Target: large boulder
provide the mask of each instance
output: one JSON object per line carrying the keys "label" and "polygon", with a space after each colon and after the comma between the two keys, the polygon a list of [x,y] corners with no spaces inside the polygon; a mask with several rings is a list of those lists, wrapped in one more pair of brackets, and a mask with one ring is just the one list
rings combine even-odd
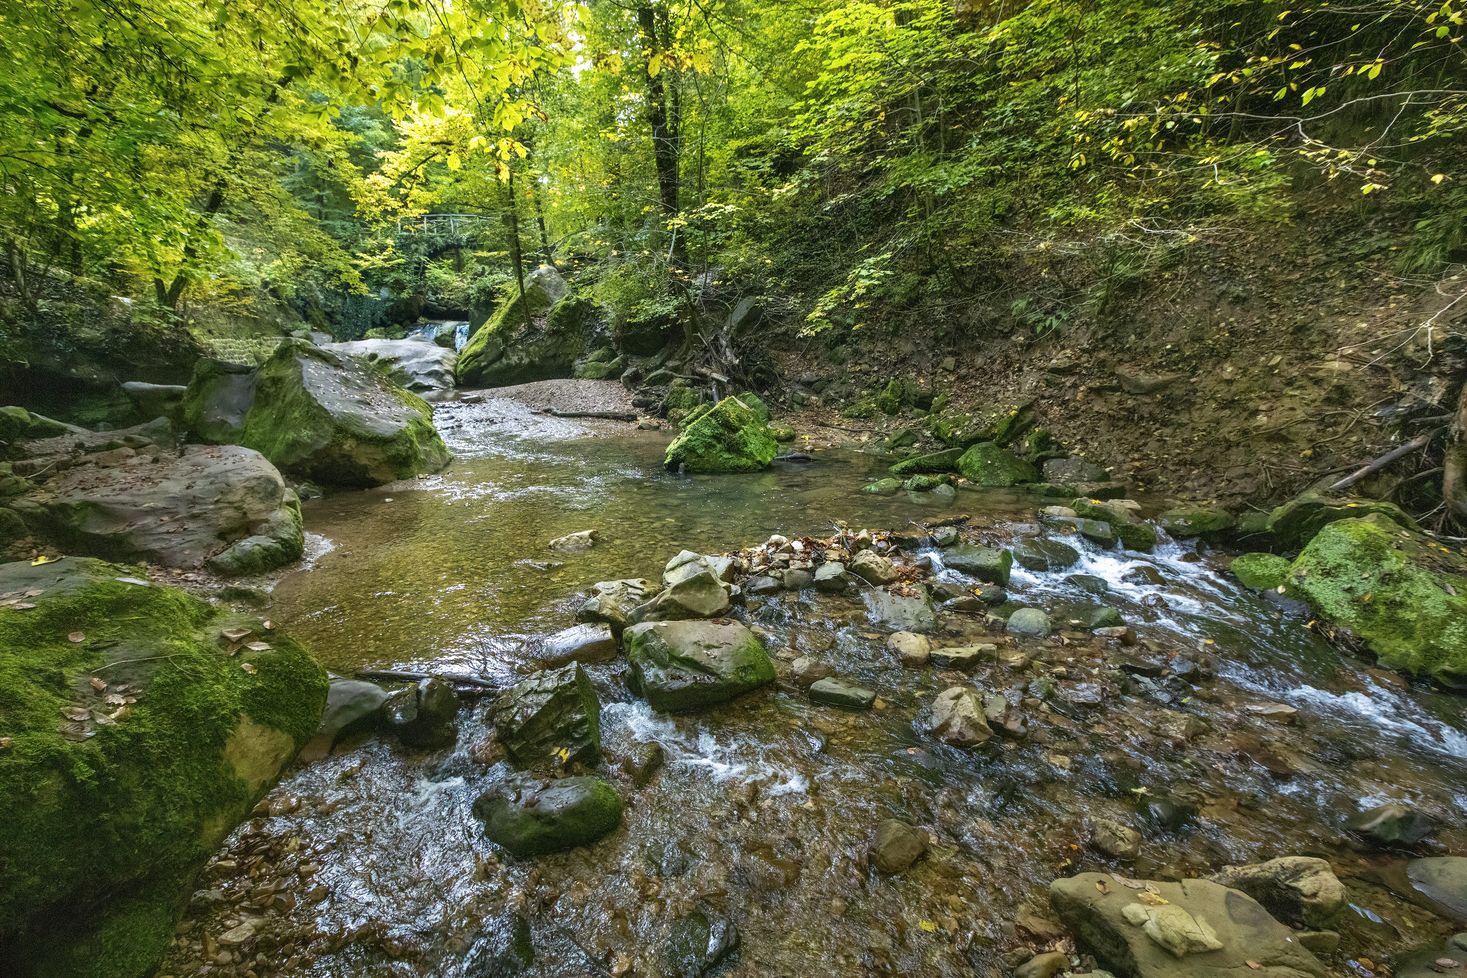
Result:
{"label": "large boulder", "polygon": [[572,663],[561,668],[542,671],[503,691],[494,702],[493,719],[499,741],[517,764],[529,768],[575,763],[594,764],[600,756],[600,708],[599,701],[587,675],[578,663]]}
{"label": "large boulder", "polygon": [[1442,856],[1415,859],[1407,864],[1407,877],[1414,890],[1443,915],[1460,923],[1467,923],[1467,856]]}
{"label": "large boulder", "polygon": [[150,974],[172,938],[174,923],[192,877],[317,729],[328,689],[325,673],[302,647],[252,621],[231,616],[182,591],[148,582],[135,569],[84,558],[66,558],[35,566],[30,561],[0,565],[0,797],[6,815],[5,844],[0,846],[0,973],[21,977],[77,975],[135,978]]}
{"label": "large boulder", "polygon": [[182,398],[183,425],[198,439],[215,444],[236,443],[243,435],[245,418],[254,402],[256,378],[254,366],[211,359],[200,359]]}
{"label": "large boulder", "polygon": [[600,324],[595,304],[583,296],[566,293],[566,283],[554,269],[544,265],[526,278],[524,295],[515,292],[504,299],[489,320],[473,334],[459,355],[456,371],[460,386],[497,387],[572,376],[576,362],[595,346]]}
{"label": "large boulder", "polygon": [[1269,514],[1267,527],[1280,548],[1292,551],[1301,549],[1324,527],[1336,521],[1378,515],[1407,529],[1416,529],[1416,524],[1409,516],[1392,503],[1378,500],[1331,497],[1311,492],[1307,492],[1273,509]]}
{"label": "large boulder", "polygon": [[1361,519],[1347,519],[1328,523],[1312,538],[1292,567],[1289,585],[1320,616],[1364,643],[1384,664],[1414,674],[1425,676],[1449,687],[1467,687],[1467,562],[1380,514]]}
{"label": "large boulder", "polygon": [[980,442],[967,449],[957,461],[956,468],[967,480],[981,487],[1002,488],[1038,481],[1039,476],[1033,465],[993,442]]}
{"label": "large boulder", "polygon": [[610,784],[598,777],[580,776],[555,780],[516,774],[493,786],[475,801],[473,810],[484,824],[486,836],[518,858],[526,858],[590,844],[615,830],[620,824],[623,806],[622,798]]}
{"label": "large boulder", "polygon": [[1134,887],[1109,874],[1086,873],[1052,882],[1050,889],[1051,905],[1063,923],[1074,932],[1081,943],[1120,978],[1325,978],[1327,970],[1297,939],[1292,931],[1246,894],[1206,880],[1184,880],[1178,883],[1137,882]]}
{"label": "large boulder", "polygon": [[684,419],[682,432],[667,449],[664,461],[666,468],[694,473],[740,473],[758,471],[768,466],[778,453],[778,444],[765,416],[737,397],[728,397],[714,405],[696,408]]}
{"label": "large boulder", "polygon": [[438,470],[448,463],[449,453],[433,425],[432,410],[420,397],[397,386],[374,369],[298,340],[284,343],[257,373],[255,399],[246,417],[240,443],[257,450],[282,469],[327,485],[372,486]]}
{"label": "large boulder", "polygon": [[363,360],[386,374],[390,380],[407,390],[429,396],[445,392],[455,387],[455,372],[458,356],[451,348],[445,348],[424,337],[404,340],[364,340],[323,344],[322,349]]}
{"label": "large boulder", "polygon": [[775,669],[761,641],[743,624],[729,620],[652,622],[635,625],[625,630],[624,641],[634,686],[654,709],[669,711],[689,710],[726,701],[775,681]]}
{"label": "large boulder", "polygon": [[33,498],[49,531],[68,547],[107,558],[144,560],[180,568],[206,567],[223,575],[262,573],[300,559],[303,549],[302,520],[296,493],[285,484],[278,470],[258,452],[237,446],[187,446],[181,452],[124,450],[86,456],[48,480]]}

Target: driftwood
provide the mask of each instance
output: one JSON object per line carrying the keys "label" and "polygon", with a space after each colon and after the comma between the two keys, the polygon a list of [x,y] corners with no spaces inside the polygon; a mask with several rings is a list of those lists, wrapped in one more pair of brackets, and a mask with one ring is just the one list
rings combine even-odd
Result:
{"label": "driftwood", "polygon": [[1418,436],[1377,458],[1349,475],[1331,484],[1326,491],[1330,493],[1338,492],[1387,467],[1394,462],[1407,455],[1426,447],[1432,439],[1434,433],[1426,433]]}
{"label": "driftwood", "polygon": [[559,418],[576,419],[594,419],[633,422],[638,420],[638,415],[634,412],[604,411],[562,411],[552,408],[544,408],[539,413]]}
{"label": "driftwood", "polygon": [[781,462],[810,463],[815,461],[814,456],[809,453],[801,452],[792,452],[775,456],[774,461]]}
{"label": "driftwood", "polygon": [[366,670],[355,673],[356,678],[373,682],[418,682],[432,678],[437,678],[454,685],[466,686],[484,693],[499,691],[499,685],[489,680],[478,677],[450,674],[436,674],[391,670]]}

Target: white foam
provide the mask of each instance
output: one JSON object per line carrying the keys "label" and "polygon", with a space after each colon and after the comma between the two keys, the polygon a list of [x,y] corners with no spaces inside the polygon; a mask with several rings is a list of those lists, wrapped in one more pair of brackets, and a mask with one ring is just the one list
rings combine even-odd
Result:
{"label": "white foam", "polygon": [[768,798],[807,793],[810,782],[804,773],[792,767],[769,763],[766,751],[757,743],[736,738],[722,739],[693,718],[678,720],[655,713],[645,702],[609,704],[603,711],[603,722],[624,723],[633,738],[641,742],[658,742],[666,752],[669,765],[695,770],[716,783],[774,783],[763,792]]}

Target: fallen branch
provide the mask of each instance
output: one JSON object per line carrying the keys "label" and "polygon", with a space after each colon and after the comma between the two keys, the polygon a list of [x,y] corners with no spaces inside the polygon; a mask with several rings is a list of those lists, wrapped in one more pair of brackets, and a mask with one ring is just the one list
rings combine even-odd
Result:
{"label": "fallen branch", "polygon": [[575,419],[588,419],[611,420],[629,422],[637,421],[639,416],[634,412],[604,411],[562,411],[549,407],[541,409],[540,413],[558,418]]}
{"label": "fallen branch", "polygon": [[1326,492],[1334,493],[1353,485],[1372,474],[1381,470],[1405,456],[1426,447],[1434,437],[1435,431],[1420,435],[1390,451],[1345,477],[1333,483],[1327,488]]}
{"label": "fallen branch", "polygon": [[499,685],[489,680],[478,677],[448,674],[436,674],[391,670],[368,670],[355,673],[356,678],[373,682],[418,682],[428,679],[440,679],[451,684],[467,686],[488,692],[498,692]]}

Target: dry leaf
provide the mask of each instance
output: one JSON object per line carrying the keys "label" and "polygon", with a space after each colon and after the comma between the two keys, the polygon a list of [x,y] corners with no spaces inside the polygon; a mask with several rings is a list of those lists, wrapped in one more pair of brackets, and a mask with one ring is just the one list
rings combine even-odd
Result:
{"label": "dry leaf", "polygon": [[70,643],[79,644],[85,641],[86,637],[83,631],[74,631],[68,634],[67,638]]}
{"label": "dry leaf", "polygon": [[13,737],[5,736],[0,738],[0,750],[9,749],[13,744]]}
{"label": "dry leaf", "polygon": [[252,662],[243,662],[241,665],[241,669],[245,672],[252,675],[257,672],[257,668]]}
{"label": "dry leaf", "polygon": [[245,648],[251,651],[258,652],[268,651],[272,648],[268,643],[261,641],[257,641],[246,644]]}
{"label": "dry leaf", "polygon": [[104,692],[108,687],[107,682],[98,677],[93,676],[90,680],[91,687],[98,692]]}
{"label": "dry leaf", "polygon": [[68,719],[74,721],[84,721],[90,719],[90,711],[83,707],[62,707],[60,712]]}
{"label": "dry leaf", "polygon": [[1252,970],[1260,970],[1262,966],[1259,962],[1250,959],[1245,962],[1248,968]]}

